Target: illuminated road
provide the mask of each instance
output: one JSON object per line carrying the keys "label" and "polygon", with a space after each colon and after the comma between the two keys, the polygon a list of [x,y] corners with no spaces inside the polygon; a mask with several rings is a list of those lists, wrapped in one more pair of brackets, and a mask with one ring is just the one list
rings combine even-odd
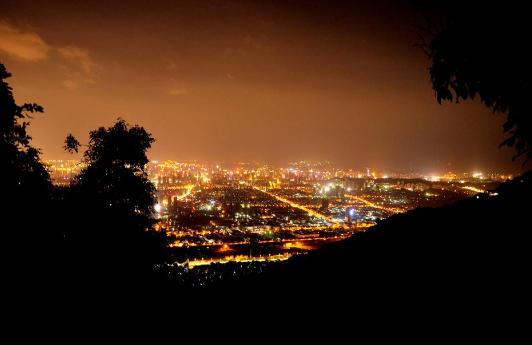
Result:
{"label": "illuminated road", "polygon": [[471,186],[464,186],[460,188],[470,191],[471,191],[477,194],[486,194],[491,197],[499,195],[498,194],[498,192],[490,191],[481,189]]}
{"label": "illuminated road", "polygon": [[291,206],[292,207],[299,209],[305,212],[309,215],[329,222],[340,226],[340,222],[335,221],[330,217],[308,208],[302,205],[296,203],[290,200],[266,191],[257,187],[253,187],[254,189],[262,192],[278,200]]}
{"label": "illuminated road", "polygon": [[250,257],[245,255],[229,256],[223,258],[217,259],[205,259],[191,260],[186,262],[189,268],[193,268],[199,266],[209,265],[213,263],[217,263],[222,264],[230,262],[248,262],[259,261],[263,262],[266,261],[279,261],[286,260],[292,256],[291,254],[276,254],[278,255],[258,256],[254,256]]}
{"label": "illuminated road", "polygon": [[184,187],[186,190],[184,194],[177,196],[176,197],[177,200],[182,200],[189,196],[191,194],[194,187],[194,185],[192,184],[188,185],[187,185]]}
{"label": "illuminated road", "polygon": [[[272,243],[272,244],[279,243],[297,243],[302,242],[300,243],[309,242],[332,241],[344,239],[352,235],[350,234],[346,234],[344,235],[340,235],[328,237],[297,238],[293,239],[269,240],[262,240],[257,243],[265,244]],[[245,241],[238,242],[211,243],[199,243],[201,244],[193,243],[187,243],[187,247],[217,247],[232,246],[247,245],[250,243]],[[178,240],[170,245],[170,247],[180,247],[184,244]],[[298,247],[297,246],[292,247]]]}
{"label": "illuminated road", "polygon": [[349,198],[360,202],[370,207],[377,209],[383,210],[394,213],[400,213],[404,212],[404,211],[398,208],[387,207],[380,205],[374,203],[368,200],[361,197],[349,194],[344,195]]}
{"label": "illuminated road", "polygon": [[463,186],[462,188],[466,190],[471,191],[475,193],[485,193],[486,191],[482,189],[477,188],[472,186]]}

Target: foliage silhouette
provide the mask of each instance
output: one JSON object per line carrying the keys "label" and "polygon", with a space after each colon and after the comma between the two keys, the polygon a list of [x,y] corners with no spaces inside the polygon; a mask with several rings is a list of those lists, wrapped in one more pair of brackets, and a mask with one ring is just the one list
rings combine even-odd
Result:
{"label": "foliage silhouette", "polygon": [[[128,125],[123,119],[118,119],[114,125],[108,128],[101,127],[90,132],[87,148],[83,155],[83,162],[85,166],[72,182],[67,198],[73,221],[84,218],[84,222],[71,231],[70,235],[78,251],[89,257],[91,263],[98,263],[98,274],[105,272],[110,263],[122,265],[121,272],[125,274],[138,275],[149,274],[151,265],[159,261],[164,253],[165,235],[153,232],[154,217],[155,188],[148,178],[145,167],[148,162],[146,152],[154,141],[151,135],[142,127]],[[80,147],[79,142],[70,134],[66,142],[68,147]],[[100,252],[96,257],[92,254],[92,248],[98,248]],[[116,273],[112,266],[110,274]]]}
{"label": "foliage silhouette", "polygon": [[[8,254],[10,261],[9,267],[16,277],[12,279],[28,288],[34,285],[27,282],[45,282],[38,287],[53,290],[67,287],[75,294],[106,283],[107,288],[118,287],[139,288],[154,281],[150,278],[153,264],[161,260],[165,252],[166,237],[153,231],[153,206],[155,202],[155,189],[147,177],[145,167],[148,162],[146,153],[155,139],[143,128],[138,126],[130,126],[120,118],[111,128],[102,127],[92,132],[83,159],[84,168],[68,187],[53,186],[47,169],[40,159],[40,151],[32,146],[27,130],[32,113],[43,113],[43,107],[33,103],[18,105],[14,99],[12,89],[6,81],[10,76],[4,65],[0,64],[0,165],[2,169],[2,202],[0,222],[3,252]],[[70,134],[65,143],[65,148],[75,153],[82,145]]]}
{"label": "foliage silhouette", "polygon": [[524,165],[532,156],[532,107],[529,100],[532,90],[532,54],[526,43],[529,39],[528,28],[528,10],[524,2],[494,3],[484,2],[480,7],[476,4],[451,1],[448,6],[448,14],[446,23],[441,30],[431,30],[431,40],[426,48],[431,59],[430,76],[438,102],[465,100],[479,98],[482,103],[495,113],[505,114],[508,118],[502,127],[509,137],[500,144],[515,148],[517,152],[514,158],[525,156]]}
{"label": "foliage silhouette", "polygon": [[30,194],[36,202],[40,202],[49,195],[51,186],[50,177],[40,158],[40,151],[30,144],[32,138],[26,133],[32,113],[43,113],[43,108],[39,105],[34,103],[16,104],[13,96],[12,89],[6,81],[11,75],[6,69],[4,65],[0,63],[0,165],[2,169],[2,182],[4,198],[12,204],[17,200],[28,198]]}
{"label": "foliage silhouette", "polygon": [[70,153],[77,153],[79,152],[79,148],[81,145],[79,141],[71,134],[70,134],[66,136],[64,147],[62,148],[66,149],[64,150]]}
{"label": "foliage silhouette", "polygon": [[[146,152],[151,146],[154,140],[150,134],[146,132],[144,128],[137,126],[130,127],[124,120],[118,119],[114,126],[107,128],[102,127],[90,132],[90,140],[87,149],[84,154],[83,162],[86,166],[74,180],[73,188],[88,196],[102,207],[107,207],[127,213],[133,216],[141,216],[148,220],[153,214],[153,206],[155,202],[155,189],[153,185],[148,179],[145,167],[148,162]],[[79,142],[70,134],[66,140],[71,144],[76,142],[79,147]]]}
{"label": "foliage silhouette", "polygon": [[55,239],[54,235],[42,230],[46,227],[46,219],[50,216],[49,208],[53,190],[49,174],[46,168],[40,159],[40,151],[31,145],[31,138],[27,132],[32,113],[43,113],[43,108],[34,103],[17,104],[7,80],[11,75],[6,69],[4,65],[0,63],[0,167],[1,171],[0,188],[1,199],[0,204],[0,242],[2,246],[2,251],[10,260],[10,267],[16,275],[24,273],[19,268],[29,261],[27,253],[40,249],[41,244],[45,246]]}

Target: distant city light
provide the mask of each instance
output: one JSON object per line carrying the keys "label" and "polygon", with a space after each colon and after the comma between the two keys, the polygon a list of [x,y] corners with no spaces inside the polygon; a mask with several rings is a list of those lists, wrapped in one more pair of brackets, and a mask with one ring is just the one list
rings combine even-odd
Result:
{"label": "distant city light", "polygon": [[[293,168],[243,163],[234,168],[206,162],[185,163],[167,160],[149,163],[147,167],[148,177],[156,189],[158,203],[154,204],[154,217],[157,221],[156,230],[166,232],[173,242],[170,246],[180,248],[198,247],[215,248],[216,255],[202,257],[206,252],[191,257],[192,265],[237,261],[272,260],[284,259],[320,247],[329,242],[346,238],[359,231],[364,231],[378,220],[419,207],[438,205],[449,191],[458,198],[473,198],[494,197],[498,195],[487,182],[501,182],[513,176],[507,174],[495,173],[436,171],[426,175],[414,172],[401,173],[390,171],[383,173],[368,170],[339,169],[327,164],[297,163]],[[47,161],[54,184],[68,185],[84,166],[80,161]],[[260,250],[256,252],[255,247],[246,245],[256,240]],[[270,244],[279,242],[285,251],[279,253],[279,246]],[[297,233],[297,241],[292,236]]]}
{"label": "distant city light", "polygon": [[472,174],[473,178],[483,179],[483,173],[481,172],[473,172]]}

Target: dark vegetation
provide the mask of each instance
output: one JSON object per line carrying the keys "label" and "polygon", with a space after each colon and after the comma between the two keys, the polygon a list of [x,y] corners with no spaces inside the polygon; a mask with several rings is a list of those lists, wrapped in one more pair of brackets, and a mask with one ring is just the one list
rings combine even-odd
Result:
{"label": "dark vegetation", "polygon": [[424,45],[431,62],[430,73],[432,84],[438,102],[453,101],[478,100],[495,113],[505,115],[504,131],[508,134],[508,138],[500,144],[515,148],[517,152],[515,158],[523,156],[526,163],[532,156],[532,122],[530,101],[532,72],[530,64],[532,53],[528,46],[530,31],[530,19],[526,3],[516,1],[496,2],[477,2],[449,1],[443,7],[447,13],[440,25],[433,24],[427,28],[430,42]]}
{"label": "dark vegetation", "polygon": [[[102,127],[90,132],[89,142],[83,155],[83,162],[85,166],[68,188],[52,186],[49,175],[39,156],[40,152],[30,144],[31,139],[26,131],[32,113],[43,112],[43,108],[35,104],[17,105],[6,79],[11,76],[0,63],[0,140],[2,180],[2,238],[3,251],[9,254],[10,262],[8,266],[17,278],[12,280],[28,288],[27,283],[43,282],[42,287],[72,291],[92,291],[137,286],[150,285],[153,277],[152,266],[161,260],[166,246],[164,235],[154,232],[152,228],[154,221],[152,214],[155,201],[155,190],[144,169],[148,161],[146,154],[154,140],[143,127],[131,126],[120,118],[109,128]],[[78,151],[81,144],[70,134],[65,143],[65,148],[71,151]]]}

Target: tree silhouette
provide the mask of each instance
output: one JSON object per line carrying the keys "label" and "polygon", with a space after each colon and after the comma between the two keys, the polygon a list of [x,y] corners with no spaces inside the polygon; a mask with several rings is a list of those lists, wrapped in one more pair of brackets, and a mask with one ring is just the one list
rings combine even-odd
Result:
{"label": "tree silhouette", "polygon": [[40,160],[40,151],[30,144],[31,139],[26,130],[32,113],[43,113],[43,108],[39,105],[34,103],[16,104],[11,88],[5,80],[12,76],[6,69],[4,65],[0,63],[0,165],[2,169],[2,182],[4,199],[12,201],[29,198],[29,192],[35,201],[40,202],[47,197],[51,187],[50,177],[45,167]]}
{"label": "tree silhouette", "polygon": [[[141,267],[148,270],[152,264],[158,261],[163,253],[165,244],[165,236],[152,231],[154,207],[156,201],[154,185],[149,181],[145,167],[148,162],[146,152],[154,141],[151,135],[142,127],[129,125],[122,119],[118,119],[114,125],[108,128],[101,127],[90,132],[87,148],[83,155],[83,162],[85,166],[80,173],[73,181],[67,197],[70,209],[69,214],[73,215],[72,222],[78,222],[78,227],[72,231],[73,242],[84,252],[93,253],[94,248],[99,249],[96,260],[93,254],[89,254],[91,266],[97,259],[107,267],[111,263],[128,262],[127,269],[134,274],[139,274]],[[81,144],[70,134],[64,146],[68,149],[78,148]],[[79,224],[79,219],[84,219],[83,223]]]}
{"label": "tree silhouette", "polygon": [[51,239],[56,238],[47,225],[51,215],[50,210],[51,206],[52,186],[49,174],[40,158],[40,151],[31,145],[31,138],[27,132],[32,113],[42,113],[44,108],[34,103],[26,103],[19,106],[15,101],[12,90],[6,80],[12,75],[6,70],[4,65],[0,63],[0,167],[1,171],[0,188],[1,201],[0,205],[0,235],[2,246],[2,252],[11,260],[10,267],[18,273],[22,272],[21,268],[34,258],[39,256],[40,250],[43,246],[51,250]]}
{"label": "tree silhouette", "polygon": [[[130,127],[123,119],[119,119],[112,127],[107,128],[101,127],[89,133],[90,140],[87,149],[84,154],[83,162],[86,166],[74,180],[73,188],[78,190],[102,207],[112,209],[118,212],[137,217],[151,218],[155,201],[155,187],[148,179],[145,167],[148,162],[146,152],[154,141],[152,137],[144,128],[137,126]],[[80,143],[70,134],[66,139],[67,147],[77,150]]]}
{"label": "tree silhouette", "polygon": [[43,113],[43,108],[35,103],[27,103],[20,105],[15,102],[12,89],[6,81],[11,75],[0,62],[0,197],[0,244],[7,271],[7,280],[15,283],[17,291],[38,281],[52,281],[57,277],[50,267],[57,267],[55,259],[61,256],[60,244],[61,238],[55,216],[59,216],[60,212],[55,212],[54,190],[48,171],[40,159],[40,151],[31,145],[31,138],[27,132],[32,113]]}
{"label": "tree silhouette", "polygon": [[481,102],[495,113],[505,114],[508,118],[502,127],[509,136],[502,144],[517,149],[517,154],[513,157],[525,156],[525,164],[532,156],[532,125],[531,116],[532,106],[529,100],[532,90],[531,80],[532,76],[532,55],[527,44],[529,40],[528,29],[528,11],[524,5],[483,3],[479,6],[455,2],[450,2],[447,21],[442,30],[431,32],[432,36],[427,50],[432,62],[430,69],[431,82],[438,101],[457,101],[479,98]]}
{"label": "tree silhouette", "polygon": [[66,149],[64,150],[70,153],[78,153],[79,149],[79,148],[81,145],[79,141],[71,134],[70,134],[66,136],[64,147],[62,148]]}
{"label": "tree silhouette", "polygon": [[[102,127],[90,132],[90,139],[83,156],[84,167],[68,188],[54,187],[46,168],[40,159],[40,151],[32,146],[27,130],[32,114],[43,112],[43,107],[33,103],[18,105],[15,101],[12,90],[6,81],[11,75],[0,63],[0,154],[2,203],[0,220],[3,251],[8,251],[13,259],[10,268],[25,277],[16,281],[45,281],[49,284],[61,284],[71,281],[80,281],[84,290],[87,283],[101,284],[104,280],[109,284],[132,286],[131,281],[150,283],[153,264],[161,260],[166,244],[165,235],[153,231],[153,207],[155,203],[155,188],[148,178],[145,167],[148,162],[146,153],[155,139],[141,126],[130,126],[120,118],[111,128]],[[76,153],[82,145],[70,134],[65,141],[65,149]]]}

